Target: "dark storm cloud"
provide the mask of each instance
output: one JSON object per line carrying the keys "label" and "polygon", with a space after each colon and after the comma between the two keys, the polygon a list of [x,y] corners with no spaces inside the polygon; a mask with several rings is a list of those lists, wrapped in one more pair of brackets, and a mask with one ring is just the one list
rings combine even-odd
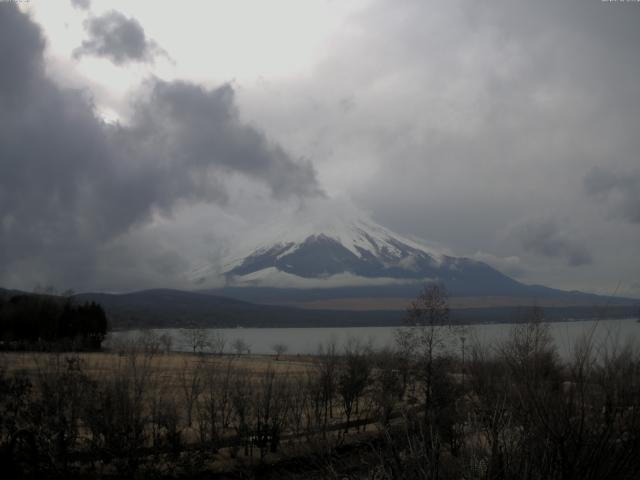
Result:
{"label": "dark storm cloud", "polygon": [[569,235],[559,227],[555,220],[546,219],[544,220],[536,220],[525,223],[515,228],[515,234],[521,242],[524,249],[529,252],[539,255],[555,258],[564,258],[568,266],[579,266],[591,264],[593,260],[591,254],[585,247],[569,237]]}
{"label": "dark storm cloud", "polygon": [[28,89],[36,86],[32,84],[38,82],[43,74],[43,66],[41,58],[41,53],[44,47],[44,42],[36,25],[30,22],[25,22],[24,17],[11,2],[1,2],[0,7],[2,27],[0,31],[0,67],[0,101],[2,101],[2,112],[7,108],[15,105]]}
{"label": "dark storm cloud", "polygon": [[83,41],[81,46],[74,51],[74,56],[78,57],[88,54],[107,58],[117,65],[124,64],[128,62],[151,62],[156,54],[165,53],[153,41],[146,37],[144,30],[138,21],[133,18],[128,18],[118,11],[111,11],[99,17],[91,18],[85,22],[85,27],[90,37]]}
{"label": "dark storm cloud", "polygon": [[595,167],[588,172],[584,179],[584,183],[587,193],[607,203],[612,215],[623,218],[632,223],[640,223],[640,170],[630,170],[622,172],[612,171],[599,167]]}
{"label": "dark storm cloud", "polygon": [[[214,161],[218,168],[230,172],[240,172],[250,177],[264,180],[270,187],[275,198],[321,194],[315,179],[315,171],[309,162],[294,163],[281,147],[271,142],[258,130],[240,124],[234,104],[234,92],[231,86],[226,85],[211,91],[190,83],[154,81],[149,95],[136,105],[132,126],[119,130],[117,143],[125,145],[137,157],[147,157],[151,152],[153,162],[158,155],[167,163],[182,167],[202,168]],[[152,151],[147,150],[149,145],[153,145]]]}
{"label": "dark storm cloud", "polygon": [[39,29],[11,3],[0,3],[0,231],[0,284],[24,281],[28,277],[70,286],[84,286],[95,274],[96,252],[107,242],[147,222],[155,212],[169,214],[179,202],[225,202],[226,192],[222,184],[226,176],[240,174],[267,186],[276,198],[319,194],[319,190],[312,165],[293,161],[280,147],[269,142],[263,134],[239,121],[234,105],[234,91],[228,86],[208,90],[192,84],[153,81],[148,86],[148,94],[141,97],[134,106],[133,120],[126,126],[109,126],[98,119],[92,106],[80,91],[61,89],[45,76],[42,58],[44,43]]}
{"label": "dark storm cloud", "polygon": [[91,2],[90,0],[71,0],[71,3],[74,8],[83,9],[81,10],[86,10],[90,8]]}

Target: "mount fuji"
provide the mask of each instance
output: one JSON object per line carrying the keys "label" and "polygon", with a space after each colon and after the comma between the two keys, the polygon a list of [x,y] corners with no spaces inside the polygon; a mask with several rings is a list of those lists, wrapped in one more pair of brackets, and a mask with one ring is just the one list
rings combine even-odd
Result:
{"label": "mount fuji", "polygon": [[469,258],[451,256],[423,241],[400,235],[380,225],[349,208],[340,209],[332,208],[300,212],[283,224],[262,229],[257,235],[247,235],[250,243],[238,246],[218,268],[205,264],[191,272],[192,283],[202,284],[215,277],[220,287],[203,291],[259,303],[300,306],[307,308],[366,309],[402,309],[429,281],[444,284],[452,297],[465,307],[510,306],[538,304],[548,306],[593,304],[600,296],[578,292],[568,292],[537,285],[526,285],[511,278],[485,263]]}
{"label": "mount fuji", "polygon": [[261,245],[254,248],[247,253],[231,259],[225,263],[223,273],[227,286],[298,287],[340,287],[398,285],[436,281],[452,287],[490,285],[502,291],[517,288],[520,284],[486,264],[472,259],[454,257],[443,254],[421,242],[401,236],[370,220],[339,215],[321,220],[307,220],[266,235]]}
{"label": "mount fuji", "polygon": [[193,325],[242,326],[266,327],[401,325],[407,305],[429,281],[443,283],[450,294],[451,317],[460,322],[513,321],[530,305],[545,307],[545,316],[552,319],[575,318],[605,318],[598,305],[607,305],[606,317],[625,317],[637,308],[637,302],[631,299],[611,299],[580,292],[568,292],[535,285],[526,285],[510,278],[487,264],[473,259],[451,256],[418,240],[399,235],[347,209],[330,208],[318,211],[301,210],[284,224],[261,229],[256,233],[244,236],[246,244],[238,244],[223,264],[205,262],[188,274],[191,284],[199,287],[196,291],[152,290],[119,295],[93,294],[79,295],[85,301],[97,301],[106,306],[109,316],[120,326],[152,325],[161,327]]}

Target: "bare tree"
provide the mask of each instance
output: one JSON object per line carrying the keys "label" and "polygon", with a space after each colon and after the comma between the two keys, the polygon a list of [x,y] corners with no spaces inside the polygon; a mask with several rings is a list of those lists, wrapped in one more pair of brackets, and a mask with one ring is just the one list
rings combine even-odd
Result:
{"label": "bare tree", "polygon": [[207,330],[202,328],[189,328],[185,329],[182,329],[181,333],[187,345],[191,348],[193,353],[202,353],[210,346],[210,342],[209,335]]}
{"label": "bare tree", "polygon": [[216,450],[220,440],[230,426],[231,416],[233,412],[232,405],[232,388],[236,379],[236,370],[231,359],[222,366],[217,362],[208,364],[204,370],[204,382],[203,401],[199,403],[200,438],[204,442],[210,442]]}
{"label": "bare tree", "polygon": [[513,375],[518,379],[529,384],[534,388],[536,384],[546,379],[550,375],[558,370],[558,358],[548,324],[543,322],[544,314],[542,309],[536,306],[525,312],[524,323],[517,324],[512,328],[508,339],[499,346],[499,350],[504,359],[507,366],[513,371]]}
{"label": "bare tree", "polygon": [[308,410],[310,399],[307,380],[305,376],[299,374],[295,376],[292,375],[290,383],[290,405],[288,425],[296,438],[301,434],[304,423],[306,418],[306,426],[310,425]]}
{"label": "bare tree", "polygon": [[345,433],[349,431],[352,413],[358,409],[358,402],[369,382],[371,371],[371,361],[367,351],[360,346],[357,342],[350,342],[345,349],[344,363],[340,371],[337,384],[337,389],[342,399],[343,407],[346,418]]}
{"label": "bare tree", "polygon": [[162,344],[160,337],[155,331],[151,330],[147,330],[137,338],[137,346],[140,351],[148,355],[154,356],[160,353],[161,348]]}
{"label": "bare tree", "polygon": [[79,426],[82,414],[84,400],[83,396],[90,383],[88,376],[84,373],[81,358],[77,355],[70,355],[54,354],[46,366],[39,366],[35,387],[36,396],[30,410],[31,421],[37,426],[33,431],[36,445],[43,456],[42,460],[46,463],[45,468],[51,468],[64,471],[68,468],[69,455],[73,450],[81,434]]}
{"label": "bare tree", "polygon": [[83,423],[90,434],[93,453],[114,462],[120,476],[134,477],[142,458],[141,453],[147,443],[147,428],[149,421],[148,398],[152,393],[153,372],[150,366],[151,357],[147,355],[140,356],[133,352],[126,355],[124,363],[116,365],[112,374],[92,383],[84,392],[86,402],[83,414]]}
{"label": "bare tree", "polygon": [[195,363],[195,365],[191,364],[188,360],[185,360],[179,374],[180,384],[185,402],[185,407],[187,418],[187,426],[191,428],[193,420],[193,409],[204,389],[203,382],[203,364],[200,362]]}
{"label": "bare tree", "polygon": [[424,447],[424,454],[428,468],[429,477],[438,478],[441,461],[441,448],[444,431],[450,430],[453,422],[448,406],[453,399],[449,380],[446,373],[449,366],[444,353],[449,340],[453,337],[450,321],[448,295],[445,286],[437,283],[426,284],[422,291],[410,305],[407,311],[407,322],[408,328],[404,337],[399,335],[395,338],[404,340],[405,344],[401,348],[413,351],[416,359],[416,376],[422,388],[422,398],[423,404],[422,421],[418,424],[415,418],[416,427],[420,432],[420,442]]}
{"label": "bare tree", "polygon": [[323,400],[325,396],[323,385],[321,370],[317,368],[313,370],[308,370],[304,379],[304,391],[308,401],[303,403],[305,413],[306,429],[309,434],[317,427],[324,426],[323,417],[324,407]]}
{"label": "bare tree", "polygon": [[287,352],[288,348],[288,346],[284,344],[280,343],[275,343],[277,344],[272,345],[271,349],[273,350],[276,355],[276,360],[279,360],[281,355],[282,355]]}
{"label": "bare tree", "polygon": [[174,454],[179,452],[182,446],[182,432],[178,404],[175,398],[169,393],[167,385],[162,385],[149,399],[150,423],[149,428],[153,447],[160,449],[164,449],[169,448]]}
{"label": "bare tree", "polygon": [[337,352],[337,347],[335,341],[330,341],[325,345],[320,345],[318,352],[318,360],[317,365],[318,374],[316,378],[319,384],[321,395],[321,400],[324,412],[323,415],[323,429],[326,430],[329,418],[333,418],[333,400],[336,393],[337,385],[337,374],[339,363],[339,358]]}
{"label": "bare tree", "polygon": [[407,311],[407,323],[411,328],[405,341],[418,356],[419,369],[424,395],[425,407],[428,409],[432,399],[433,393],[434,362],[437,356],[441,355],[452,333],[450,329],[448,293],[442,284],[433,283],[425,286],[423,290],[411,304]]}
{"label": "bare tree", "polygon": [[402,399],[406,392],[410,383],[415,391],[415,383],[410,381],[411,379],[413,359],[416,353],[417,345],[417,336],[410,326],[396,329],[394,333],[396,349],[394,356],[397,362],[397,368],[401,378],[401,388],[398,393],[398,398]]}
{"label": "bare tree", "polygon": [[159,340],[162,346],[164,353],[170,353],[173,344],[173,340],[172,336],[167,333],[164,333],[160,335]]}
{"label": "bare tree", "polygon": [[213,352],[219,355],[223,355],[227,342],[227,340],[223,332],[219,330],[215,330],[212,334],[210,338],[210,344]]}
{"label": "bare tree", "polygon": [[[245,456],[251,455],[253,450],[253,443],[251,442],[252,432],[252,421],[254,416],[252,408],[254,403],[251,400],[253,393],[253,387],[249,379],[249,373],[244,370],[239,370],[235,376],[231,391],[231,402],[233,410],[232,420],[232,424],[236,432],[239,443],[244,447],[244,452]],[[232,451],[232,457],[236,453]]]}
{"label": "bare tree", "polygon": [[262,375],[259,382],[254,387],[254,391],[252,395],[253,429],[254,444],[259,448],[261,459],[265,456],[268,450],[275,453],[279,447],[282,431],[286,423],[291,400],[289,392],[289,383],[286,375],[276,375],[275,371],[269,368]]}
{"label": "bare tree", "polygon": [[232,342],[232,347],[234,351],[237,355],[241,355],[246,352],[248,353],[250,348],[250,346],[242,339],[238,338]]}
{"label": "bare tree", "polygon": [[382,350],[374,354],[374,365],[377,373],[374,378],[373,401],[374,401],[377,415],[383,428],[388,427],[394,409],[398,402],[402,397],[404,389],[407,384],[403,385],[402,372],[400,368],[401,362],[398,357],[394,352],[387,350]]}

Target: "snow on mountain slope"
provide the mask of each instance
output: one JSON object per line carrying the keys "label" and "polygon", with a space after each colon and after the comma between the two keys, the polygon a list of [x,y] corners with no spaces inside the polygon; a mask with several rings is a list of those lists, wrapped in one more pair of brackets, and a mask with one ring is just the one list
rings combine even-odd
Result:
{"label": "snow on mountain slope", "polygon": [[417,241],[403,237],[367,219],[350,216],[344,213],[335,216],[304,219],[295,224],[265,232],[259,246],[234,257],[223,266],[223,273],[227,285],[284,286],[305,288],[326,286],[375,285],[435,280],[450,283],[463,283],[468,280],[508,283],[513,281],[487,265],[470,259],[446,256]]}
{"label": "snow on mountain slope", "polygon": [[360,259],[368,256],[372,256],[386,262],[400,261],[411,262],[409,253],[419,253],[429,257],[437,263],[442,261],[443,256],[424,245],[396,234],[372,221],[361,218],[351,218],[342,215],[331,218],[315,219],[308,219],[292,224],[276,226],[264,234],[260,242],[260,247],[244,251],[224,264],[224,271],[229,272],[246,262],[247,258],[265,255],[272,256],[279,260],[286,258],[312,242],[333,242],[338,244]]}
{"label": "snow on mountain slope", "polygon": [[494,286],[500,290],[516,288],[517,283],[484,263],[470,259],[448,256],[421,242],[399,235],[367,218],[353,208],[336,208],[335,204],[326,203],[330,208],[306,208],[281,217],[288,217],[280,224],[261,228],[243,237],[245,242],[236,244],[225,261],[217,265],[204,263],[190,272],[191,282],[200,285],[212,285],[278,287],[313,288],[414,283],[428,281],[440,281],[463,290],[480,285]]}

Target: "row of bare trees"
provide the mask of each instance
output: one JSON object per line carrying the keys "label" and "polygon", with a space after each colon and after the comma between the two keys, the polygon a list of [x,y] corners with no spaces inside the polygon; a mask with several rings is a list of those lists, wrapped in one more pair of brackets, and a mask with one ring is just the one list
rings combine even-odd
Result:
{"label": "row of bare trees", "polygon": [[[633,345],[596,345],[589,334],[575,346],[572,358],[560,360],[540,310],[532,309],[527,322],[514,326],[508,338],[496,345],[484,345],[470,338],[465,360],[451,349],[452,341],[468,334],[449,324],[446,291],[430,286],[408,311],[413,326],[397,330],[396,348],[378,351],[353,339],[340,350],[332,342],[322,346],[308,364],[297,363],[290,369],[241,361],[238,356],[197,355],[165,356],[154,340],[120,351],[99,374],[85,364],[85,356],[60,354],[41,357],[36,374],[0,371],[0,461],[12,478],[37,474],[148,475],[155,473],[188,476],[225,456],[259,462],[272,453],[322,458],[309,466],[321,469],[325,477],[344,477],[346,471],[370,478],[446,479],[455,478],[502,479],[636,479],[640,471],[640,356]],[[350,446],[353,463],[346,468],[343,452]]]}
{"label": "row of bare trees", "polygon": [[369,476],[383,479],[407,478],[424,479],[474,478],[489,479],[640,479],[640,356],[636,343],[622,344],[612,337],[603,343],[594,342],[594,331],[589,331],[575,344],[571,358],[560,359],[540,308],[532,308],[524,322],[513,327],[505,340],[492,346],[472,341],[470,357],[465,364],[446,347],[451,338],[466,338],[466,334],[449,323],[446,293],[439,285],[428,286],[408,311],[414,328],[399,332],[397,360],[409,357],[412,371],[410,376],[418,390],[417,409],[402,403],[395,406],[401,414],[401,421],[384,424],[368,465]]}
{"label": "row of bare trees", "polygon": [[18,477],[20,473],[85,471],[131,475],[142,468],[154,468],[180,456],[181,452],[197,450],[211,458],[222,449],[232,456],[241,455],[261,459],[286,447],[297,452],[305,440],[317,438],[337,444],[344,441],[344,434],[357,424],[358,428],[375,416],[373,358],[369,349],[352,341],[343,355],[331,344],[324,346],[314,362],[290,371],[268,367],[252,371],[235,356],[162,356],[157,342],[147,340],[120,350],[103,366],[87,366],[87,358],[78,354],[37,355],[38,365],[34,372],[0,370],[0,451],[3,465],[12,465],[11,470]]}
{"label": "row of bare trees", "polygon": [[[220,355],[230,352],[240,355],[251,352],[251,347],[244,339],[238,338],[230,342],[222,331],[214,329],[196,328],[181,328],[179,337],[184,346],[193,354],[213,354]],[[152,350],[156,353],[170,353],[174,346],[174,338],[168,333],[159,334],[152,330],[137,338],[128,340],[122,339],[108,342],[106,347],[112,350],[133,349],[142,348],[146,351]],[[278,357],[286,352],[287,346],[283,344],[277,343],[272,348]]]}

